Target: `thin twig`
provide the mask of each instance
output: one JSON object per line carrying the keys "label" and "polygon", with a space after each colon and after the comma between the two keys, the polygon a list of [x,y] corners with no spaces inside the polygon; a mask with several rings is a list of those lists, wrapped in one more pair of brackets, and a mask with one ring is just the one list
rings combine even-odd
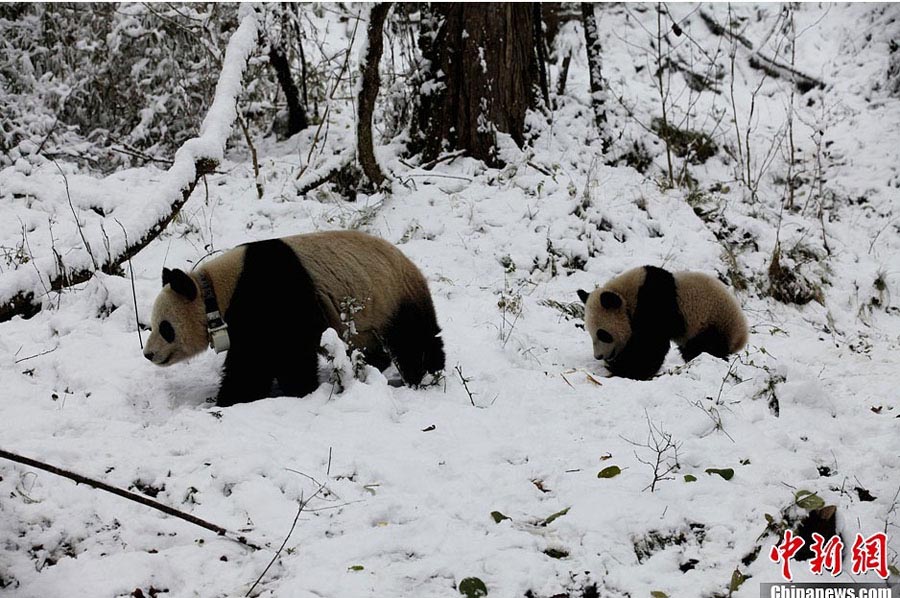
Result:
{"label": "thin twig", "polygon": [[248,127],[241,114],[240,110],[236,110],[236,118],[242,131],[251,154],[252,163],[254,171],[254,178],[258,199],[263,199],[263,187],[260,181],[260,172],[257,151],[253,143]]}
{"label": "thin twig", "polygon": [[38,353],[18,359],[16,359],[14,363],[18,364],[19,363],[38,357],[51,353],[57,350],[58,346]]}
{"label": "thin twig", "polygon": [[115,152],[121,153],[130,157],[141,159],[146,161],[155,162],[170,166],[175,162],[172,160],[163,158],[155,157],[125,145],[122,148],[114,147],[109,148]]}
{"label": "thin twig", "polygon": [[249,596],[261,581],[268,571],[278,558],[292,535],[301,514],[306,505],[321,492],[324,487],[321,483],[315,493],[308,499],[304,500],[302,495],[299,503],[297,512],[290,529],[283,542],[264,570],[252,585],[245,595],[245,597]]}
{"label": "thin twig", "polygon": [[41,154],[44,146],[51,136],[56,129],[58,124],[59,124],[59,120],[58,116],[57,116],[52,126],[36,150],[35,154]]}
{"label": "thin twig", "polygon": [[[137,334],[139,338],[139,342],[142,352],[144,348],[142,340],[138,310],[138,306],[136,298],[136,292],[133,267],[130,255],[128,260],[131,283],[134,306],[134,309]],[[128,241],[127,232],[125,228],[116,217],[115,221],[121,229],[123,233],[126,247],[128,245]]]}
{"label": "thin twig", "polygon": [[472,406],[475,406],[473,395],[468,386],[467,383],[470,379],[463,376],[461,366],[457,365],[454,368],[457,373],[462,383],[464,388],[468,395]]}
{"label": "thin twig", "polygon": [[99,269],[99,267],[94,256],[91,248],[84,235],[82,227],[74,207],[69,190],[68,180],[66,175],[59,165],[55,160],[51,159],[63,177],[68,204],[72,212],[75,223],[85,248],[91,259],[95,271]]}
{"label": "thin twig", "polygon": [[454,179],[459,180],[463,180],[471,183],[473,179],[469,177],[452,175],[439,173],[428,172],[430,173],[407,173],[403,175],[406,177],[432,177]]}
{"label": "thin twig", "polygon": [[538,165],[532,161],[527,161],[527,165],[533,168],[546,176],[552,176],[552,172],[546,168]]}

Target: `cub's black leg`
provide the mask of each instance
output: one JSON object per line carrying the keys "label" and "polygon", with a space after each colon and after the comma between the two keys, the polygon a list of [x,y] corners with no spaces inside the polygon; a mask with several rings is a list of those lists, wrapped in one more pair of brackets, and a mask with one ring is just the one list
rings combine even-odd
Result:
{"label": "cub's black leg", "polygon": [[443,370],[445,363],[443,345],[433,306],[430,297],[416,302],[409,302],[402,304],[394,315],[384,334],[384,340],[390,353],[396,364],[405,383],[414,386],[420,384],[425,373],[436,373]]}
{"label": "cub's black leg", "polygon": [[621,352],[607,367],[613,375],[640,380],[650,379],[659,371],[670,348],[670,339],[678,337],[683,334],[685,325],[683,317],[678,307],[675,280],[671,273],[663,269],[651,266],[645,266],[645,279],[639,291],[635,311],[631,319],[632,335]]}
{"label": "cub's black leg", "polygon": [[270,391],[273,379],[270,369],[266,365],[263,360],[257,359],[247,351],[237,347],[229,350],[225,362],[222,380],[217,398],[217,406],[225,407],[240,403],[254,401],[265,397]]}
{"label": "cub's black leg", "polygon": [[690,361],[699,355],[704,352],[719,358],[724,359],[729,355],[728,338],[718,329],[713,327],[708,327],[702,331],[679,348],[681,355],[685,361]]}
{"label": "cub's black leg", "polygon": [[651,378],[659,371],[670,348],[670,342],[668,338],[662,337],[657,334],[635,334],[624,347],[620,354],[616,356],[613,362],[607,364],[607,368],[613,375],[637,380],[647,380]]}

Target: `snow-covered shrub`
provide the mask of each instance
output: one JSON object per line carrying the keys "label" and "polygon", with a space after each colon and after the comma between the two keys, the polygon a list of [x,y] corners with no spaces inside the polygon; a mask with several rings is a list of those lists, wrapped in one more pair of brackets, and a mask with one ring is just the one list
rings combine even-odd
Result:
{"label": "snow-covered shrub", "polygon": [[348,354],[347,345],[333,328],[329,328],[322,335],[320,345],[319,368],[321,382],[331,384],[334,392],[341,393],[350,385],[353,380],[366,381],[367,366],[363,354],[358,350],[353,350]]}
{"label": "snow-covered shrub", "polygon": [[[0,6],[0,113],[4,116],[0,129],[0,165],[11,164],[19,158],[39,153],[76,157],[93,167],[111,166],[108,155],[100,162],[101,148],[113,144],[130,146],[144,152],[169,155],[185,140],[197,134],[198,115],[206,112],[212,98],[227,40],[238,24],[237,4],[68,4],[26,3]],[[244,100],[257,111],[269,106],[275,83],[258,59],[253,61]]]}

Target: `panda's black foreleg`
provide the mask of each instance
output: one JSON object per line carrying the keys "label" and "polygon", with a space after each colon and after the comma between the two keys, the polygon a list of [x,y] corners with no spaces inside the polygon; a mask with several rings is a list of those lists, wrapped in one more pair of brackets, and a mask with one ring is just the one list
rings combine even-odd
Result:
{"label": "panda's black foreleg", "polygon": [[670,342],[668,338],[655,334],[642,332],[633,335],[620,353],[612,362],[607,363],[607,367],[613,375],[638,380],[647,380],[651,378],[659,371],[670,348]]}
{"label": "panda's black foreleg", "polygon": [[429,298],[402,304],[394,315],[384,334],[384,341],[405,383],[412,386],[419,385],[426,373],[438,373],[444,369],[445,357],[440,331],[432,303]]}
{"label": "panda's black foreleg", "polygon": [[729,355],[729,346],[728,339],[719,329],[712,327],[708,327],[679,347],[679,351],[686,362],[692,360],[700,354],[704,352],[719,358],[724,359]]}
{"label": "panda's black foreleg", "polygon": [[317,346],[311,345],[290,351],[286,347],[284,353],[278,357],[275,375],[282,394],[288,396],[302,397],[315,391],[319,387],[318,372],[318,359]]}
{"label": "panda's black foreleg", "polygon": [[228,352],[224,365],[222,379],[216,402],[219,407],[226,407],[239,403],[250,402],[266,397],[270,390],[274,378],[269,365],[256,353],[233,346]]}

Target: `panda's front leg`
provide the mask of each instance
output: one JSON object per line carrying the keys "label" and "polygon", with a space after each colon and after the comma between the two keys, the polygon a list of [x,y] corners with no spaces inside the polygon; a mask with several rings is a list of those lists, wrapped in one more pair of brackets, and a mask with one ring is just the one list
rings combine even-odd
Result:
{"label": "panda's front leg", "polygon": [[304,345],[291,350],[287,348],[280,350],[275,360],[275,377],[277,379],[282,395],[302,397],[315,391],[319,387],[318,372],[318,345],[314,343],[305,343]]}
{"label": "panda's front leg", "polygon": [[274,377],[265,359],[261,359],[259,353],[233,346],[228,352],[225,361],[222,379],[216,402],[218,406],[225,407],[240,403],[254,401],[265,397],[270,390]]}

